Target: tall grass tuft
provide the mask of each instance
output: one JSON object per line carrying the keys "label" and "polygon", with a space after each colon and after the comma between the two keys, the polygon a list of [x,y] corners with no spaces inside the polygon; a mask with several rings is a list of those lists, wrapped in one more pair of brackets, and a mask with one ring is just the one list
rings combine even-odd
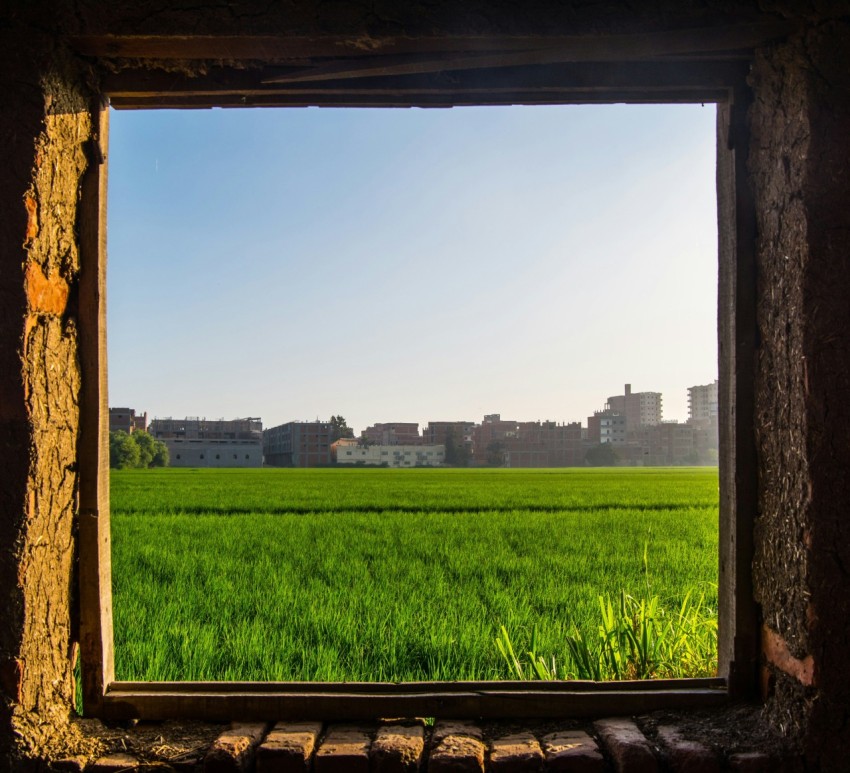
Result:
{"label": "tall grass tuft", "polygon": [[679,607],[671,609],[664,607],[657,595],[632,596],[622,590],[614,600],[609,596],[598,596],[599,624],[594,632],[582,631],[573,624],[571,632],[566,637],[560,665],[555,654],[545,656],[537,651],[536,629],[532,630],[530,646],[517,652],[506,628],[502,625],[496,646],[513,677],[520,680],[587,679],[597,681],[662,678],[708,677],[717,674],[717,613],[706,604],[705,593],[696,594],[692,589],[686,593]]}

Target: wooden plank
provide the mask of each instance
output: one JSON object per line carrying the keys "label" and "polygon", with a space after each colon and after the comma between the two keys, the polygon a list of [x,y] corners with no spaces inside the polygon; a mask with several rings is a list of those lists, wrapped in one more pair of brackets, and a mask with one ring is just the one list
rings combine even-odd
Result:
{"label": "wooden plank", "polygon": [[137,692],[109,690],[104,698],[104,716],[112,720],[141,719],[197,719],[211,721],[225,721],[237,715],[242,721],[259,721],[272,716],[280,720],[317,720],[336,721],[375,720],[387,716],[451,716],[459,718],[524,718],[591,717],[606,714],[638,714],[657,710],[707,708],[722,706],[729,700],[726,691],[712,689],[584,692],[527,690],[523,692],[492,690],[462,693],[359,694],[343,695],[328,693],[246,693],[218,692],[214,683],[206,693],[183,691],[178,688],[168,692]]}
{"label": "wooden plank", "polygon": [[561,681],[555,680],[530,683],[526,681],[465,681],[443,682],[433,681],[411,682],[216,682],[140,682],[120,681],[109,684],[109,693],[164,693],[168,692],[239,694],[284,693],[288,694],[324,692],[342,696],[346,695],[463,693],[492,691],[525,693],[532,689],[536,692],[644,692],[678,690],[726,690],[726,680],[718,678],[631,680],[597,682],[586,680]]}
{"label": "wooden plank", "polygon": [[348,91],[337,93],[315,93],[306,92],[250,96],[227,95],[223,96],[192,96],[137,98],[116,97],[111,103],[115,109],[193,109],[261,107],[309,107],[313,106],[332,107],[438,107],[502,105],[545,105],[626,103],[631,104],[704,104],[722,101],[726,97],[727,90],[706,91],[678,90],[653,92],[625,90],[598,92],[555,90],[543,93],[539,92],[509,91],[498,93],[484,89],[479,92],[456,93],[443,91],[432,94],[413,94],[405,92],[359,94]]}
{"label": "wooden plank", "polygon": [[741,699],[754,697],[757,691],[759,624],[757,608],[753,597],[752,564],[754,549],[753,529],[757,506],[757,463],[755,441],[755,365],[757,336],[755,248],[756,232],[755,207],[746,169],[748,140],[746,116],[750,96],[742,86],[730,92],[729,101],[718,108],[717,183],[719,238],[718,326],[720,478],[720,529],[718,594],[719,612],[718,658],[720,675],[728,679],[731,694]]}
{"label": "wooden plank", "polygon": [[99,101],[92,109],[93,135],[88,144],[89,165],[81,187],[80,238],[79,325],[81,381],[80,404],[81,427],[78,451],[79,483],[79,530],[80,644],[84,713],[95,716],[101,712],[105,688],[114,678],[111,584],[111,553],[109,515],[109,465],[105,295],[106,287],[106,211],[108,111]]}
{"label": "wooden plank", "polygon": [[264,61],[325,57],[353,57],[359,54],[381,52],[388,55],[451,52],[519,52],[544,49],[556,49],[569,52],[570,61],[593,60],[621,60],[698,52],[719,52],[747,50],[788,35],[798,26],[794,22],[772,19],[736,24],[729,23],[706,27],[617,35],[438,35],[409,37],[402,35],[377,36],[369,38],[340,35],[313,36],[305,35],[112,35],[108,34],[75,36],[70,39],[71,46],[82,55],[94,57],[139,59],[226,60]]}
{"label": "wooden plank", "polygon": [[457,73],[448,84],[444,77],[425,75],[361,78],[355,82],[327,79],[324,83],[275,85],[269,82],[268,68],[250,70],[227,68],[213,68],[203,75],[194,77],[162,70],[125,70],[103,77],[103,90],[111,99],[131,97],[224,95],[229,94],[248,97],[273,94],[326,93],[432,93],[469,91],[514,92],[520,89],[525,92],[560,90],[593,91],[638,89],[654,92],[669,90],[722,90],[725,98],[727,89],[746,77],[747,66],[737,62],[686,62],[674,63],[653,61],[629,63],[577,63]]}

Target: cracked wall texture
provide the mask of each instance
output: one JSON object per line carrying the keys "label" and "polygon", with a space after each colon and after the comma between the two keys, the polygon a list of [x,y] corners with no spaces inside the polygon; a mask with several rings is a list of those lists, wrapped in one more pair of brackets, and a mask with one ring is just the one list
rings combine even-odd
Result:
{"label": "cracked wall texture", "polygon": [[754,581],[765,624],[782,637],[792,656],[800,660],[813,657],[814,684],[808,687],[774,667],[775,687],[767,708],[775,724],[802,739],[812,759],[821,759],[824,769],[836,769],[837,750],[850,744],[847,713],[850,702],[850,536],[846,505],[850,498],[850,445],[846,441],[850,424],[848,368],[850,361],[850,170],[847,163],[850,122],[850,23],[824,23],[786,44],[760,53],[752,77],[755,100],[752,112],[751,168],[758,216],[758,319],[760,342],[757,367],[756,416],[760,482]]}
{"label": "cracked wall texture", "polygon": [[0,235],[0,463],[4,475],[0,502],[0,588],[3,623],[0,630],[0,762],[16,749],[40,753],[63,731],[73,704],[72,649],[72,606],[74,574],[79,373],[76,304],[79,259],[77,225],[80,179],[87,165],[83,149],[91,130],[89,111],[67,63],[48,41],[42,41],[51,66],[41,69],[39,61],[7,47],[2,64],[3,101],[0,111],[0,140],[9,161],[0,166],[0,195],[3,205]]}

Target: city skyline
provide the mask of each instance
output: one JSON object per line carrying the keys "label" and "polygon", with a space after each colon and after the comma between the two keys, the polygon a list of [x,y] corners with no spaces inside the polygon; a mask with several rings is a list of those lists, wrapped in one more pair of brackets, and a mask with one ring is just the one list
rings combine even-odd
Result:
{"label": "city skyline", "polygon": [[461,420],[496,412],[521,420],[584,421],[629,379],[637,390],[662,392],[665,418],[685,420],[688,386],[716,379],[716,210],[714,194],[714,106],[603,106],[421,110],[289,110],[186,112],[113,112],[110,134],[109,255],[109,321],[110,404],[135,406],[151,415],[259,416],[269,425],[342,413],[357,428],[379,421]]}

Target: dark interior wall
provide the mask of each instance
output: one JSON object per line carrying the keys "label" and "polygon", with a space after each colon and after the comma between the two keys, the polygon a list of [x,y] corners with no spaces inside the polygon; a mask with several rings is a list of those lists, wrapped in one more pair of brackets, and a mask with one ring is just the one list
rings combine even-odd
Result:
{"label": "dark interior wall", "polygon": [[4,162],[0,166],[0,466],[0,712],[0,760],[9,753],[12,743],[24,749],[43,750],[64,726],[72,704],[72,590],[74,574],[79,372],[77,361],[76,289],[79,268],[77,221],[80,178],[87,165],[84,149],[90,130],[87,102],[82,95],[81,69],[49,39],[31,37],[25,50],[6,39],[2,41],[0,136]]}
{"label": "dark interior wall", "polygon": [[850,189],[850,55],[850,24],[836,22],[818,26],[786,44],[765,51],[758,57],[752,78],[756,100],[752,114],[752,169],[759,222],[759,326],[761,337],[757,376],[757,433],[760,458],[760,512],[757,527],[755,573],[757,599],[762,604],[770,684],[769,710],[774,722],[805,739],[810,756],[842,764],[839,750],[849,748],[850,674],[850,529],[846,504],[850,499],[850,444],[847,440],[850,423]]}

